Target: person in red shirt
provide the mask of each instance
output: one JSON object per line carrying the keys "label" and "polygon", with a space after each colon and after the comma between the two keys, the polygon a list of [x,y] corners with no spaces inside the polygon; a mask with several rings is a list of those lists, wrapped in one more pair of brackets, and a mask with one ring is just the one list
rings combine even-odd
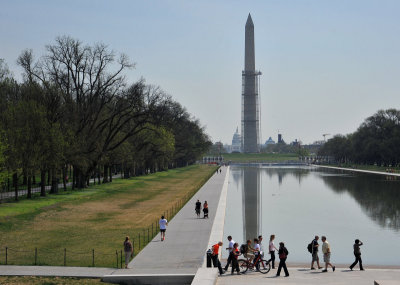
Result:
{"label": "person in red shirt", "polygon": [[238,261],[238,258],[240,255],[241,254],[239,249],[238,248],[239,244],[238,243],[234,243],[234,247],[231,253],[232,257],[231,256],[232,264],[232,269],[231,274],[233,275],[235,270],[236,270],[238,275],[242,274],[240,272]]}
{"label": "person in red shirt", "polygon": [[212,256],[213,266],[218,268],[220,274],[221,276],[224,272],[222,268],[221,264],[218,257],[219,253],[219,247],[223,245],[222,241],[221,241],[216,244],[212,246]]}

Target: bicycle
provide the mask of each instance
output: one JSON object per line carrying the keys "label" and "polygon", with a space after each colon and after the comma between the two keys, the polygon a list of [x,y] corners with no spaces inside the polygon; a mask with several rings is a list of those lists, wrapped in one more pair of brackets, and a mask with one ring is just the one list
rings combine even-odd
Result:
{"label": "bicycle", "polygon": [[254,261],[250,262],[250,259],[239,259],[238,261],[241,274],[242,273],[246,273],[249,269],[254,271],[255,268],[257,272],[258,271],[263,274],[267,274],[270,271],[271,267],[270,263],[264,259],[262,259],[262,254],[259,254],[255,259]]}

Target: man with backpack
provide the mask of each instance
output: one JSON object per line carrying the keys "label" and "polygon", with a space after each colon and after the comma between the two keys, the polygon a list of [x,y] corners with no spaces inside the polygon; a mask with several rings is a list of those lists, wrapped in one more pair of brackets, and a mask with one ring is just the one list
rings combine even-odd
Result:
{"label": "man with backpack", "polygon": [[322,268],[319,263],[318,249],[319,245],[318,242],[319,236],[316,235],[314,240],[307,246],[308,250],[312,255],[311,270],[315,270],[314,266],[314,262],[317,262],[318,269],[320,269]]}

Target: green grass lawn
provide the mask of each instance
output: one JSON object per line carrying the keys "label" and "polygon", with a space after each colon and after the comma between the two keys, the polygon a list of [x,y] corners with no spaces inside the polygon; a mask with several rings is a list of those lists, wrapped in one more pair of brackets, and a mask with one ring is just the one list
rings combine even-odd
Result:
{"label": "green grass lawn", "polygon": [[[26,199],[16,202],[0,204],[0,264],[5,264],[5,250],[7,246],[8,264],[31,265],[35,263],[42,265],[63,265],[66,256],[66,266],[92,266],[94,249],[95,266],[106,267],[116,267],[116,250],[121,251],[124,238],[127,234],[135,241],[135,254],[156,234],[156,224],[162,213],[170,219],[186,202],[209,178],[215,171],[215,167],[204,165],[194,165],[186,167],[129,179],[117,179],[110,183],[92,186],[88,189],[62,192],[42,197],[36,196],[31,200]],[[38,253],[35,260],[35,247]],[[152,223],[155,231],[151,233]],[[139,233],[141,238],[139,247]]]}
{"label": "green grass lawn", "polygon": [[298,155],[294,154],[281,154],[275,153],[277,154],[269,153],[250,154],[238,153],[231,153],[229,154],[223,154],[224,159],[227,163],[228,161],[237,162],[275,162],[294,161],[298,161]]}

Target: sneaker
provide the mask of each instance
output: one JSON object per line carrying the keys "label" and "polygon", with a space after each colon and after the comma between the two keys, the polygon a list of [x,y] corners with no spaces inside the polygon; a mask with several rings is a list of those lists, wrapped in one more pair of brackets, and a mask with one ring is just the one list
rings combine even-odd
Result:
{"label": "sneaker", "polygon": [[335,270],[335,266],[333,266],[333,273]]}
{"label": "sneaker", "polygon": [[285,277],[289,277],[289,275],[285,275]]}
{"label": "sneaker", "polygon": [[348,268],[352,271],[353,271],[353,268],[351,267]]}
{"label": "sneaker", "polygon": [[360,269],[360,271],[366,271],[364,269]]}
{"label": "sneaker", "polygon": [[323,269],[325,270],[322,270],[322,272],[327,272],[327,269]]}
{"label": "sneaker", "polygon": [[315,270],[315,268],[313,267],[311,267],[311,270]]}

